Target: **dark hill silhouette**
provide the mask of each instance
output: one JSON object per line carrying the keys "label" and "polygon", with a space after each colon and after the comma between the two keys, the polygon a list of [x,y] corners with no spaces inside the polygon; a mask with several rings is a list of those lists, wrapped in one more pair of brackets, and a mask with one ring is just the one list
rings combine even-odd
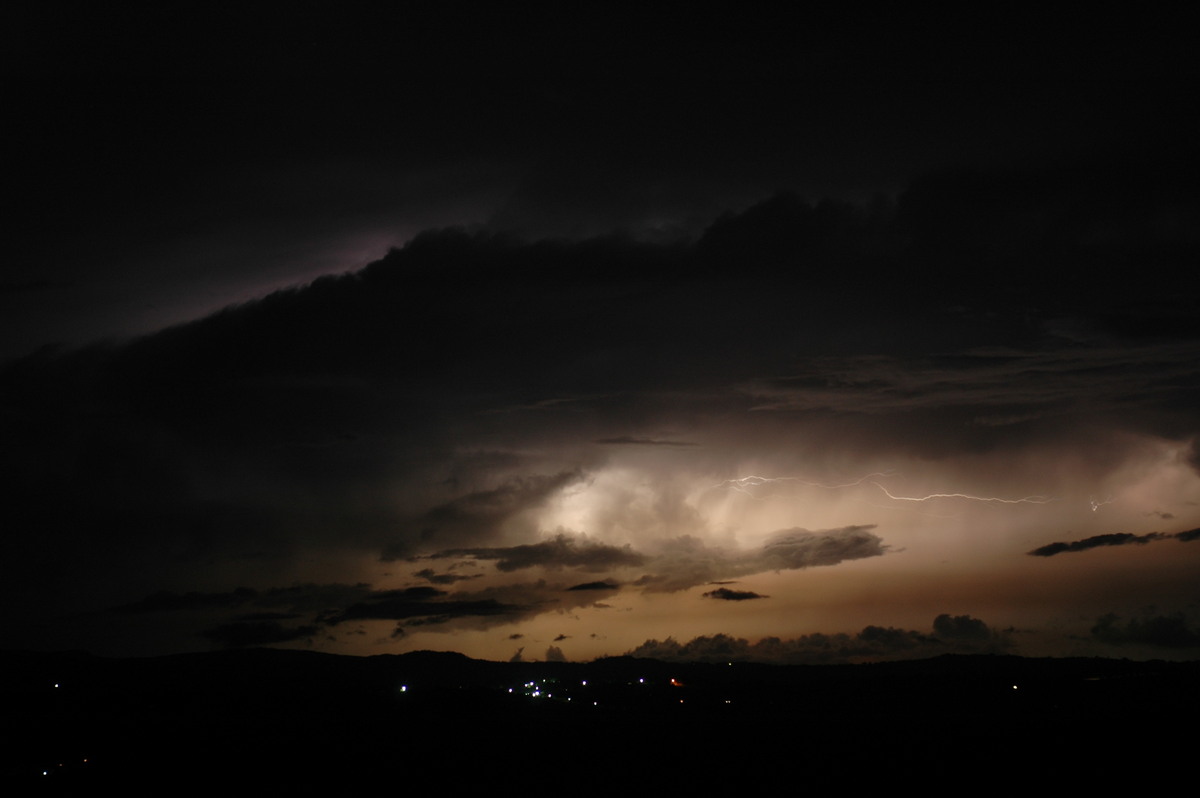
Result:
{"label": "dark hill silhouette", "polygon": [[[739,789],[795,778],[807,785],[885,785],[897,779],[987,775],[990,782],[1041,777],[1045,761],[1085,763],[1100,750],[1110,751],[1104,767],[1119,772],[1150,756],[1164,768],[1177,767],[1190,743],[1172,732],[1172,718],[1187,718],[1200,704],[1200,663],[946,655],[931,660],[836,666],[682,664],[616,656],[587,663],[496,663],[431,651],[357,658],[298,651],[254,649],[142,659],[105,659],[77,653],[0,652],[9,727],[18,731],[3,760],[5,783],[69,782],[149,787],[193,783],[358,788],[382,778],[440,783],[457,789],[537,780],[555,784],[642,790],[696,786]],[[1070,779],[1085,781],[1097,771],[1084,765]]]}

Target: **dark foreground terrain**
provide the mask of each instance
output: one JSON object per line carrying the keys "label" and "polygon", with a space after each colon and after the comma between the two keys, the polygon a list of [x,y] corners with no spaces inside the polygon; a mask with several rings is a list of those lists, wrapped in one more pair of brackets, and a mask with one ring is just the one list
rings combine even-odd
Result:
{"label": "dark foreground terrain", "polygon": [[359,658],[280,650],[249,650],[119,661],[80,654],[0,653],[3,676],[4,784],[47,788],[110,784],[157,792],[202,785],[228,790],[330,787],[351,795],[366,790],[459,791],[466,788],[651,792],[696,787],[712,790],[909,787],[937,793],[1091,783],[1129,776],[1147,788],[1188,771],[1196,749],[1192,731],[1200,704],[1200,663],[947,656],[924,661],[843,666],[681,665],[623,657],[587,663],[493,663],[433,652]]}

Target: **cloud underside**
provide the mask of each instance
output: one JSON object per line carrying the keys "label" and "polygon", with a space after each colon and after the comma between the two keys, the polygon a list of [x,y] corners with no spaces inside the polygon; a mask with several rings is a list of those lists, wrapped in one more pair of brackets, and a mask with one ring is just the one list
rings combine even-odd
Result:
{"label": "cloud underside", "polygon": [[[370,621],[394,621],[398,632],[419,628],[431,631],[468,628],[484,629],[528,619],[539,614],[593,605],[598,596],[609,596],[622,590],[677,591],[714,581],[711,577],[736,577],[771,570],[798,570],[882,555],[887,548],[868,525],[813,532],[797,528],[777,531],[756,551],[733,551],[710,547],[692,537],[668,542],[652,555],[638,554],[628,547],[615,547],[558,536],[543,543],[502,548],[455,550],[430,555],[436,559],[454,558],[495,562],[499,573],[536,569],[551,574],[563,569],[585,572],[610,569],[640,572],[650,567],[653,571],[625,584],[614,578],[573,583],[543,579],[452,592],[429,584],[393,590],[376,590],[366,585],[304,585],[266,590],[243,588],[217,593],[192,592],[179,594],[164,591],[108,611],[111,615],[162,614],[222,615],[229,620],[209,626],[203,635],[215,644],[232,647],[293,642]],[[721,587],[704,596],[733,601],[766,597]],[[422,568],[413,575],[429,581],[438,575]]]}
{"label": "cloud underside", "polygon": [[[697,539],[684,537],[668,542],[653,554],[641,554],[628,547],[614,547],[587,541],[577,541],[560,534],[543,543],[485,549],[451,550],[430,555],[434,559],[465,558],[495,562],[500,573],[537,568],[552,573],[563,568],[586,572],[616,569],[653,569],[628,584],[647,591],[680,591],[724,577],[742,576],[773,570],[796,570],[882,555],[887,548],[869,525],[814,532],[797,528],[775,532],[758,551],[730,551],[710,547]],[[511,622],[545,612],[589,605],[597,592],[611,593],[622,589],[619,582],[611,579],[573,584],[553,583],[544,580],[491,588],[484,591],[449,594],[426,587],[378,594],[324,619],[331,624],[368,619],[398,621],[402,626],[432,629],[464,623],[480,628]],[[747,594],[720,588],[714,598],[750,598]]]}
{"label": "cloud underside", "polygon": [[495,562],[497,570],[507,572],[536,567],[551,571],[568,568],[589,572],[619,569],[643,571],[633,584],[651,591],[676,591],[711,582],[758,573],[835,565],[846,561],[882,556],[888,548],[874,531],[875,525],[855,525],[831,530],[810,531],[799,527],[774,532],[760,548],[752,550],[731,550],[711,546],[695,536],[683,536],[657,544],[651,553],[636,552],[630,546],[616,547],[589,541],[578,541],[561,534],[543,543],[483,549],[452,549],[429,555],[432,559],[463,558]]}

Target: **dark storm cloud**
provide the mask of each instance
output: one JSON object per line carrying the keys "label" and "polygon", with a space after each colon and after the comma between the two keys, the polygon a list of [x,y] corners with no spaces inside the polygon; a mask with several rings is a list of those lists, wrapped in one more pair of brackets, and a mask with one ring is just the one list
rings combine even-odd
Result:
{"label": "dark storm cloud", "polygon": [[483,575],[477,574],[463,575],[451,573],[437,573],[432,569],[426,568],[414,573],[414,576],[425,579],[433,584],[447,585],[479,578]]}
{"label": "dark storm cloud", "polygon": [[[503,236],[449,231],[424,234],[357,274],[323,278],[302,289],[284,291],[100,356],[104,387],[124,395],[96,397],[135,405],[177,423],[185,413],[191,425],[210,423],[243,441],[264,437],[293,444],[304,427],[330,431],[321,441],[348,443],[379,421],[382,380],[400,368],[416,389],[405,396],[408,411],[429,412],[421,393],[468,403],[480,385],[497,400],[490,406],[537,407],[549,396],[585,396],[703,381],[712,387],[738,380],[760,409],[883,413],[965,406],[981,426],[1045,416],[1088,394],[1104,408],[1125,401],[1149,409],[1197,386],[1195,347],[1183,341],[1172,347],[1106,343],[1081,347],[1023,348],[1050,314],[1036,306],[1047,296],[1073,295],[1078,289],[1047,285],[1044,278],[1022,284],[1023,302],[1016,306],[973,276],[955,273],[935,296],[910,282],[906,239],[888,214],[868,213],[843,204],[814,204],[786,195],[720,219],[698,244],[667,247],[614,239],[572,243],[524,242]],[[934,311],[895,343],[958,331],[966,319],[950,309],[960,307],[994,319],[989,336],[965,338],[966,354],[937,358],[882,354],[869,357],[794,352],[786,342],[846,325],[819,297],[866,283],[874,288],[859,295],[862,311],[882,328],[895,327],[899,303]],[[952,191],[923,189],[920,218],[924,237],[934,236],[937,216],[960,212]],[[1094,296],[1104,281],[1089,281],[1086,308],[1106,307],[1109,320],[1150,311],[1128,307],[1136,288]],[[921,262],[957,266],[968,253],[953,241]],[[613,445],[666,445],[686,442],[624,435],[592,438]],[[623,324],[603,325],[603,309],[619,299]],[[838,242],[885,241],[858,252]],[[784,353],[802,369],[782,371]],[[982,173],[976,181],[984,186],[1000,178]],[[1140,379],[1149,387],[1136,396],[1130,390]],[[1077,309],[1067,306],[1056,315],[1069,318]]]}
{"label": "dark storm cloud", "polygon": [[1174,539],[1184,543],[1200,538],[1200,530],[1189,530],[1173,534],[1153,532],[1143,534],[1123,533],[1111,533],[1098,535],[1072,542],[1056,542],[1044,545],[1027,553],[1033,556],[1048,557],[1063,553],[1084,551],[1092,548],[1133,545],[1143,545],[1153,542]]}
{"label": "dark storm cloud", "polygon": [[337,610],[318,614],[313,621],[321,625],[334,626],[358,621],[389,620],[399,621],[398,629],[422,629],[428,631],[451,631],[461,629],[484,629],[517,622],[545,612],[560,611],[590,605],[594,597],[589,591],[570,592],[564,585],[539,580],[531,582],[494,586],[475,591],[448,592],[425,586],[396,590],[373,591],[361,600]]}
{"label": "dark storm cloud", "polygon": [[[199,634],[214,644],[226,647],[268,645],[312,638],[323,628],[352,619],[439,616],[441,624],[458,617],[517,610],[486,601],[439,601],[448,593],[428,586],[413,587],[402,591],[375,591],[365,584],[300,584],[284,588],[256,589],[241,587],[230,591],[209,593],[194,591],[186,593],[159,592],[107,611],[106,616],[161,614],[207,619],[208,624]],[[258,611],[246,612],[248,608],[264,608]],[[289,621],[301,621],[293,625],[284,625]],[[173,619],[172,623],[187,623]]]}
{"label": "dark storm cloud", "polygon": [[539,543],[500,548],[451,549],[431,555],[435,558],[466,557],[482,560],[494,560],[498,570],[507,572],[534,567],[541,567],[553,570],[565,567],[592,572],[597,572],[617,567],[642,565],[645,561],[645,556],[635,552],[628,546],[618,547],[587,540],[579,540],[559,533],[554,538]]}
{"label": "dark storm cloud", "polygon": [[619,589],[618,585],[605,581],[595,581],[574,585],[568,588],[569,591],[609,591]]}
{"label": "dark storm cloud", "polygon": [[[747,661],[779,663],[831,663],[926,657],[944,653],[996,653],[1009,647],[1006,638],[994,633],[981,621],[960,615],[953,625],[971,627],[971,634],[942,634],[935,628],[933,635],[890,627],[868,626],[856,634],[811,634],[789,639],[767,637],[754,643],[724,634],[698,637],[682,644],[669,637],[665,641],[649,640],[627,653],[632,656],[672,661],[706,661],[710,662]],[[943,614],[939,619],[951,617]]]}
{"label": "dark storm cloud", "polygon": [[[715,581],[714,577],[747,575],[770,570],[791,570],[834,565],[843,561],[883,555],[887,548],[868,526],[855,526],[814,532],[797,528],[776,532],[760,550],[734,551],[710,547],[695,538],[681,538],[664,543],[652,555],[561,535],[540,543],[494,549],[466,549],[441,552],[429,556],[438,558],[461,557],[497,561],[497,569],[505,573],[538,566],[552,572],[566,567],[586,571],[646,567],[652,571],[631,584],[650,591],[676,591]],[[486,625],[513,621],[540,613],[590,604],[593,592],[620,590],[620,585],[609,579],[566,586],[541,580],[534,582],[449,594],[427,586],[399,591],[381,591],[339,613],[324,616],[328,623],[367,618],[402,620],[405,626],[443,626],[460,619]],[[711,597],[733,600],[760,596],[720,588]]]}
{"label": "dark storm cloud", "polygon": [[740,601],[764,598],[768,597],[752,591],[738,591],[722,587],[702,594],[703,598],[710,598],[731,601]]}
{"label": "dark storm cloud", "polygon": [[[632,34],[626,17],[586,13],[586,23],[482,8],[441,12],[432,7],[342,14],[235,15],[206,10],[142,20],[138,14],[58,13],[13,40],[32,55],[14,59],[24,150],[41,154],[13,175],[26,215],[16,227],[35,230],[39,253],[49,240],[132,240],[142,224],[173,243],[230,217],[248,228],[292,231],[337,218],[411,215],[433,196],[440,200],[455,169],[486,185],[498,181],[469,176],[515,165],[497,193],[514,199],[492,216],[497,227],[574,234],[629,228],[697,227],[779,184],[819,194],[894,190],[925,165],[1027,156],[1029,143],[1080,153],[1079,141],[1112,143],[1140,130],[1142,152],[1161,152],[1173,140],[1191,144],[1177,124],[1179,88],[1196,75],[1189,48],[1150,24],[1122,19],[1117,40],[1075,36],[1075,20],[1039,18],[1037,26],[992,18],[978,25],[903,12],[870,17],[788,8],[735,23],[728,15],[645,10]],[[929,250],[930,233],[978,240],[988,253],[1009,238],[1075,241],[1097,215],[1105,222],[1153,204],[1164,193],[1118,179],[1107,168],[1043,177],[1005,168],[992,175],[960,174],[925,180],[906,207],[905,226]],[[789,235],[809,251],[844,252],[843,226],[818,215]],[[430,163],[437,167],[427,186],[398,195],[387,187]],[[738,250],[748,240],[773,255],[778,236],[732,236]],[[245,262],[210,257],[208,269],[246,270]],[[145,32],[147,23],[172,30],[169,47]],[[322,170],[331,175],[315,190],[303,177]],[[425,80],[397,82],[385,76],[420,73]],[[119,274],[124,289],[142,275]],[[107,125],[86,124],[101,109]],[[119,256],[101,261],[118,274]],[[103,164],[85,154],[106,151]],[[236,127],[212,121],[237,117]],[[945,102],[970,94],[972,103]],[[414,32],[398,43],[394,31]]]}
{"label": "dark storm cloud", "polygon": [[1091,630],[1092,637],[1098,641],[1114,645],[1140,644],[1169,649],[1200,648],[1200,630],[1190,627],[1183,615],[1166,615],[1132,618],[1122,624],[1116,614],[1110,613],[1099,618]]}
{"label": "dark storm cloud", "polygon": [[1128,533],[1111,533],[1093,536],[1082,540],[1070,542],[1057,542],[1048,544],[1027,553],[1033,556],[1047,557],[1067,552],[1077,552],[1099,547],[1131,545],[1143,545],[1150,542],[1165,539],[1163,534],[1155,532],[1139,535]]}

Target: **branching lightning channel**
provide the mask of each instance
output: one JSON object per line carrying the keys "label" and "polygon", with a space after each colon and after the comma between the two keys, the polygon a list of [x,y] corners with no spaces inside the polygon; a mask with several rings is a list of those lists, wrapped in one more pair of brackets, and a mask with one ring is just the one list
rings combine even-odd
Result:
{"label": "branching lightning channel", "polygon": [[1113,502],[1114,498],[1111,496],[1102,501],[1097,501],[1094,496],[1090,498],[1090,506],[1092,511],[1095,512],[1101,507]]}
{"label": "branching lightning channel", "polygon": [[894,495],[878,482],[870,481],[891,499],[899,501],[924,502],[936,499],[950,499],[954,498],[989,503],[1014,504],[1047,504],[1057,500],[1053,498],[1041,496],[1029,496],[1016,499],[1008,499],[999,497],[977,496],[960,493],[949,494],[945,493],[930,494],[922,497],[911,497]]}

